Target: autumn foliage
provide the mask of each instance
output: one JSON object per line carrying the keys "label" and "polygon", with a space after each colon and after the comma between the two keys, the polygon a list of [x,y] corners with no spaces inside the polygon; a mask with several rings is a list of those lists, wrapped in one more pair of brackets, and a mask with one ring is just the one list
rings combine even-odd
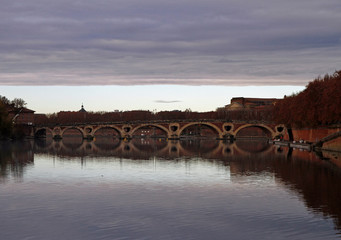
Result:
{"label": "autumn foliage", "polygon": [[338,124],[341,123],[341,70],[331,75],[326,75],[322,78],[320,77],[309,83],[303,91],[297,94],[294,94],[279,101],[274,108],[274,118],[276,122],[286,124],[290,126],[299,128],[306,127],[314,127],[324,125]]}

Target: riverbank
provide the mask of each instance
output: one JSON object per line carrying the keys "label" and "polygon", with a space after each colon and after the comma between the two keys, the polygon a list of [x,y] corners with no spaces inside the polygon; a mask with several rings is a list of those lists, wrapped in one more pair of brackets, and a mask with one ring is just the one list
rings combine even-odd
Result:
{"label": "riverbank", "polygon": [[284,137],[284,142],[292,142],[292,144],[297,144],[301,142],[311,144],[313,148],[324,150],[341,152],[341,125],[339,124],[328,126],[324,126],[313,128],[303,128],[299,129],[295,128],[288,130]]}
{"label": "riverbank", "polygon": [[323,149],[319,147],[314,146],[314,144],[310,143],[304,143],[300,142],[296,143],[288,141],[280,141],[268,140],[269,144],[277,145],[280,149],[282,147],[287,148],[292,150],[288,152],[291,152],[296,149],[301,150],[294,153],[297,155],[304,154],[305,152],[309,152],[313,153],[320,159],[328,162],[340,168],[341,168],[341,151],[329,150]]}
{"label": "riverbank", "polygon": [[289,141],[284,141],[270,140],[268,141],[271,145],[272,144],[280,146],[284,146],[292,148],[308,150],[308,151],[312,151],[313,149],[313,145],[310,143],[303,142]]}

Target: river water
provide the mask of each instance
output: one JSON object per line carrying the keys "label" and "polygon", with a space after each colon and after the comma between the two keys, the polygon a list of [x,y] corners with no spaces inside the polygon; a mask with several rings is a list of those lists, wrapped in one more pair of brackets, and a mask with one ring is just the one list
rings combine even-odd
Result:
{"label": "river water", "polygon": [[341,224],[341,155],[333,153],[317,153],[269,145],[263,141],[244,141],[229,142],[202,140],[168,141],[161,139],[138,139],[131,141],[119,141],[108,137],[89,142],[78,139],[66,139],[62,141],[42,140],[0,144],[0,240],[36,239],[40,240],[135,239],[333,239],[340,238]]}

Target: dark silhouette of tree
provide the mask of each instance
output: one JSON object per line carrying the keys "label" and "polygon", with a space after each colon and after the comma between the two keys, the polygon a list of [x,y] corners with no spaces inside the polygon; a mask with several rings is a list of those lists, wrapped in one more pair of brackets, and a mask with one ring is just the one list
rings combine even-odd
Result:
{"label": "dark silhouette of tree", "polygon": [[26,106],[27,104],[23,99],[19,98],[14,98],[11,102],[12,105],[16,108],[22,108]]}
{"label": "dark silhouette of tree", "polygon": [[0,94],[0,102],[5,105],[10,105],[10,100],[8,99],[4,96],[1,96]]}
{"label": "dark silhouette of tree", "polygon": [[[8,98],[1,97],[0,102],[0,139],[10,137],[12,133],[12,124],[9,118],[8,119],[7,104],[10,102],[5,100]],[[3,101],[4,99],[4,103]]]}

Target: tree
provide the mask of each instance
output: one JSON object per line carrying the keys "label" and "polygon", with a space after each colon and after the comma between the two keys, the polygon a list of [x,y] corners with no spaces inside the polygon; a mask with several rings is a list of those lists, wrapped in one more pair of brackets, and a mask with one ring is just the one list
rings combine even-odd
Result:
{"label": "tree", "polygon": [[6,137],[10,137],[10,136],[12,132],[12,125],[10,119],[8,118],[8,114],[6,109],[6,105],[0,99],[0,139]]}
{"label": "tree", "polygon": [[296,127],[300,128],[303,127],[313,127],[325,125],[341,123],[341,71],[337,71],[332,75],[326,75],[322,78],[320,77],[309,83],[303,91],[299,93],[285,98],[278,102],[275,107],[274,114],[275,121]]}
{"label": "tree", "polygon": [[1,96],[0,94],[0,102],[5,105],[9,105],[10,104],[10,100],[8,99],[4,96]]}
{"label": "tree", "polygon": [[13,104],[15,108],[22,108],[26,106],[27,104],[23,99],[19,98],[14,98],[11,102],[11,104]]}

